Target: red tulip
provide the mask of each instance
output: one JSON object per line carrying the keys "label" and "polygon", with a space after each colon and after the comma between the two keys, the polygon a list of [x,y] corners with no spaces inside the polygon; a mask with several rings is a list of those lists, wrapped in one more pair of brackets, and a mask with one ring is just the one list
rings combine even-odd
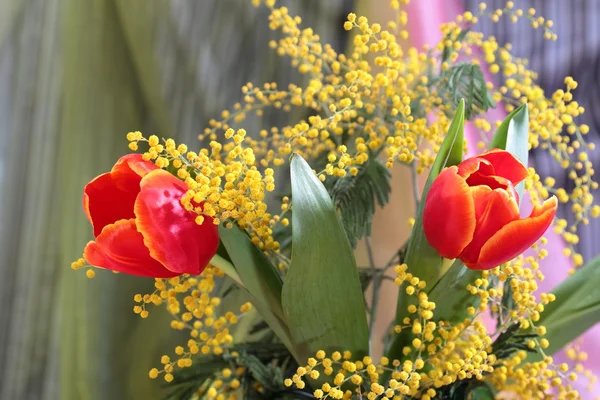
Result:
{"label": "red tulip", "polygon": [[423,215],[423,229],[428,241],[443,257],[451,259],[458,258],[470,269],[488,270],[512,259],[521,254],[543,235],[550,225],[555,215],[557,207],[557,199],[553,196],[542,204],[535,206],[529,217],[521,219],[518,205],[519,199],[513,185],[523,181],[528,175],[526,167],[508,151],[495,149],[465,160],[458,165],[444,169],[434,181],[427,195]]}
{"label": "red tulip", "polygon": [[132,154],[120,158],[110,172],[100,175],[85,186],[83,198],[83,207],[88,218],[93,225],[95,240],[88,243],[84,251],[84,258],[90,265],[134,275],[163,278],[180,275],[185,273],[197,275],[204,269],[216,252],[219,244],[218,229],[210,217],[206,217],[202,226],[195,223],[196,214],[183,208],[180,200],[188,189],[184,183],[166,171],[159,169],[151,162],[143,160],[140,154]]}

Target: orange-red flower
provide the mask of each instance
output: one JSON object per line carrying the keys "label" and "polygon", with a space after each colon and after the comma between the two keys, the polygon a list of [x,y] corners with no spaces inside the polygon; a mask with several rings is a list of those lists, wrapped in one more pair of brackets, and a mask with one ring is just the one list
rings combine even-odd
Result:
{"label": "orange-red flower", "polygon": [[557,199],[553,196],[542,204],[534,207],[529,217],[521,219],[519,212],[519,198],[513,186],[526,178],[528,174],[525,166],[509,152],[495,149],[465,160],[458,165],[444,169],[434,181],[428,193],[423,214],[423,229],[428,241],[443,257],[452,259],[459,258],[468,268],[486,271],[512,259],[522,253],[541,237],[551,224],[557,210]]}
{"label": "orange-red flower", "polygon": [[216,252],[219,242],[218,229],[210,217],[206,217],[201,226],[195,223],[196,214],[183,208],[180,200],[188,189],[184,183],[166,171],[159,169],[151,162],[142,160],[141,155],[132,154],[120,158],[109,173],[101,174],[85,186],[83,198],[83,207],[88,218],[93,225],[95,240],[88,243],[84,251],[84,258],[91,265],[128,274],[152,277],[172,277],[186,273],[196,275],[204,269]]}

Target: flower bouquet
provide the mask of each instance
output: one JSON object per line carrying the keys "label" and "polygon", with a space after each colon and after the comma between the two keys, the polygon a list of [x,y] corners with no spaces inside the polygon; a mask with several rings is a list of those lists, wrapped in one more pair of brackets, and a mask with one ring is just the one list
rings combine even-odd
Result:
{"label": "flower bouquet", "polygon": [[[189,338],[148,372],[151,379],[163,379],[171,389],[170,399],[407,399],[579,398],[574,381],[591,378],[580,363],[585,355],[569,344],[600,319],[598,260],[585,263],[575,250],[577,226],[600,214],[590,192],[596,188],[585,136],[589,128],[573,121],[583,110],[571,97],[577,83],[566,77],[566,88],[546,98],[523,61],[512,57],[509,49],[471,29],[478,18],[528,18],[552,40],[551,22],[514,8],[510,1],[504,9],[489,11],[482,4],[479,14],[465,13],[454,22],[442,26],[443,40],[433,47],[403,49],[407,16],[395,0],[390,3],[396,14],[385,27],[350,13],[343,27],[354,34],[348,55],[337,53],[309,28],[300,29],[301,20],[270,0],[261,5],[271,9],[269,24],[282,38],[268,43],[306,77],[301,84],[281,88],[275,83],[243,86],[243,101],[212,122],[200,138],[204,143],[198,152],[168,139],[128,132],[129,149],[140,152],[121,157],[110,171],[95,178],[84,189],[83,206],[95,236],[73,268],[84,268],[91,279],[98,269],[155,278],[154,292],[134,296],[134,312],[146,319],[151,307],[165,307],[172,316],[171,328],[188,332]],[[373,255],[378,249],[371,239],[373,215],[389,202],[394,165],[410,169],[416,213],[409,221],[388,221],[413,226],[409,239],[399,241],[387,264],[376,265]],[[549,257],[544,234],[548,231],[565,239],[564,257],[570,257],[575,267],[568,279],[547,293],[537,290],[544,273],[539,264]],[[238,127],[249,113],[260,115],[268,107],[288,113],[293,108],[307,109],[307,118],[288,126],[250,133]],[[531,149],[549,152],[569,173],[575,187],[570,193],[526,166]],[[385,302],[396,307],[395,318],[384,333],[373,330],[378,308]],[[398,286],[398,300],[382,298],[380,287],[388,279]],[[360,242],[366,246],[370,265],[357,265],[354,251]],[[556,217],[558,203],[570,204],[572,223]],[[509,114],[501,122],[488,119],[488,109],[505,109]],[[555,363],[552,355],[566,347],[572,363]]]}

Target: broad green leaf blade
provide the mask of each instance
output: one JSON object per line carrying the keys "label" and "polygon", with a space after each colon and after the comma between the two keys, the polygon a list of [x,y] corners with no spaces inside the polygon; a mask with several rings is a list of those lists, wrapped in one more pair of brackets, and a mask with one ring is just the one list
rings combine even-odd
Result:
{"label": "broad green leaf blade", "polygon": [[543,326],[547,327],[548,332],[545,337],[549,340],[550,344],[549,348],[545,350],[547,354],[552,355],[574,340],[593,326],[600,322],[600,299],[592,306],[572,310],[567,314],[561,314],[561,318],[553,318],[545,322]]}
{"label": "broad green leaf blade", "polygon": [[[442,258],[436,250],[429,245],[423,230],[422,221],[424,206],[427,194],[434,180],[445,167],[459,164],[462,160],[464,129],[464,109],[465,103],[462,99],[432,167],[424,188],[421,200],[418,206],[415,224],[409,240],[405,261],[409,272],[425,281],[430,285],[434,285],[439,279],[442,269]],[[388,359],[402,359],[402,349],[411,337],[407,330],[402,333],[396,335],[388,352]],[[407,306],[415,300],[407,295],[405,291],[401,289],[398,296],[396,311],[396,324],[401,324],[403,319],[408,315]]]}
{"label": "broad green leaf blade", "polygon": [[441,171],[443,169],[450,166],[459,164],[462,160],[464,131],[464,118],[465,104],[464,100],[461,100],[456,110],[455,115],[448,130],[447,134],[438,152],[438,155],[435,160],[428,177],[426,186],[423,194],[425,195],[434,180]]}
{"label": "broad green leaf blade", "polygon": [[251,294],[269,306],[272,311],[280,317],[284,317],[281,311],[281,299],[282,281],[278,272],[262,251],[255,246],[250,240],[246,233],[241,230],[236,226],[230,228],[226,228],[220,225],[219,230],[220,238],[227,251],[244,286]]}
{"label": "broad green leaf blade", "polygon": [[303,158],[298,155],[294,155],[291,162],[291,176],[293,207],[292,259],[290,267],[284,283],[282,296],[283,308],[293,336],[293,341],[302,357],[302,363],[319,349],[329,352],[337,350],[350,350],[356,358],[360,358],[368,353],[368,327],[359,278],[353,252],[330,197],[325,188]]}
{"label": "broad green leaf blade", "polygon": [[550,347],[546,350],[546,354],[553,354],[572,341],[600,321],[600,291],[596,288],[600,287],[600,256],[579,269],[555,288],[552,292],[556,296],[556,300],[546,306],[537,325],[544,325],[547,329],[546,337],[550,343]]}
{"label": "broad green leaf blade", "polygon": [[469,284],[473,284],[476,279],[481,277],[481,271],[472,270],[465,267],[463,263],[457,259],[452,265],[446,274],[444,274],[428,294],[429,300],[436,303],[434,314],[436,320],[448,321],[452,323],[457,323],[467,318],[466,311],[467,306],[476,306],[479,301],[479,296],[472,295],[466,288]]}
{"label": "broad green leaf blade", "polygon": [[[515,156],[526,166],[528,165],[528,160],[529,144],[528,140],[529,134],[529,122],[528,105],[525,103],[514,110],[508,115],[498,128],[489,146],[490,149],[497,148],[506,150]],[[524,183],[520,183],[515,187],[520,197],[524,189]]]}
{"label": "broad green leaf blade", "polygon": [[242,285],[249,293],[251,301],[266,322],[293,354],[295,353],[290,340],[290,333],[284,318],[281,303],[282,280],[278,272],[262,251],[253,244],[247,235],[236,226],[228,229],[220,225],[219,230],[220,239],[233,263]]}
{"label": "broad green leaf blade", "polygon": [[224,273],[236,282],[239,286],[243,288],[245,287],[234,266],[228,261],[223,257],[217,254],[211,259],[210,263],[220,269]]}
{"label": "broad green leaf blade", "polygon": [[[445,167],[458,164],[462,161],[464,126],[464,101],[461,101],[434,163],[429,174],[417,211],[417,216],[409,242],[405,260],[408,267],[408,271],[431,285],[435,283],[439,277],[442,265],[442,259],[437,251],[430,246],[423,231],[422,216],[427,194],[434,180]],[[397,324],[405,315],[407,305],[402,291],[400,291],[396,313],[396,320]]]}

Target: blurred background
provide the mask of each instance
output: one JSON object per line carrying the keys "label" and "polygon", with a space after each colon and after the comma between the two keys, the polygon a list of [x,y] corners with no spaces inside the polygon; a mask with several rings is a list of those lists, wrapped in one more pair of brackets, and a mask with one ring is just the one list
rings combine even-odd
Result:
{"label": "blurred background", "polygon": [[[95,176],[110,169],[118,157],[128,152],[125,134],[132,129],[173,139],[198,148],[197,137],[211,118],[218,118],[221,110],[229,108],[241,97],[240,87],[247,82],[275,81],[281,86],[301,80],[287,62],[268,48],[268,40],[278,37],[268,29],[268,9],[253,7],[250,0],[0,0],[0,269],[0,399],[90,399],[160,399],[164,389],[159,382],[148,380],[147,371],[158,363],[162,353],[170,354],[177,338],[168,326],[169,316],[161,309],[151,310],[150,317],[144,321],[132,312],[134,294],[152,291],[153,280],[101,273],[91,280],[69,268],[93,233],[81,209],[82,187]],[[513,42],[517,55],[530,58],[547,93],[561,87],[564,75],[573,75],[583,89],[575,91],[575,98],[587,108],[584,120],[597,135],[600,103],[598,56],[600,0],[524,0],[514,2],[521,8],[536,7],[542,15],[554,20],[559,41],[546,42],[524,22],[480,25],[485,33],[497,35],[499,43]],[[386,0],[293,0],[279,2],[287,5],[340,53],[345,49],[348,36],[341,26],[350,10],[384,23],[390,16]],[[412,202],[396,189],[389,207],[377,217],[373,242],[381,250],[376,257],[385,261],[409,233],[405,223],[389,225],[388,220],[405,221],[413,210]],[[452,18],[462,9],[476,10],[478,1],[418,0]],[[263,119],[243,122],[247,131],[257,133],[261,126],[280,126],[305,115],[279,115],[267,113]],[[428,27],[427,15],[417,15],[411,29],[417,37]],[[596,254],[590,230],[580,245],[588,258]],[[395,189],[405,184],[409,176],[402,169],[393,175]],[[543,175],[563,173],[538,158]],[[505,2],[487,1],[490,8],[502,7]],[[389,288],[390,304],[394,304],[395,293]]]}

